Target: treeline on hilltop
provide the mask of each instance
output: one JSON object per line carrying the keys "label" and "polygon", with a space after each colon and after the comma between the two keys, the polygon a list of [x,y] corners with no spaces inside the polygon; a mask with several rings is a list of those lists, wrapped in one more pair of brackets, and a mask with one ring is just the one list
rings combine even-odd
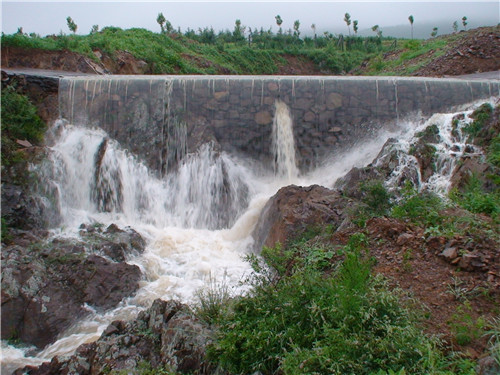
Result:
{"label": "treeline on hilltop", "polygon": [[[16,47],[49,50],[69,50],[99,60],[94,51],[100,51],[108,54],[114,59],[117,51],[128,51],[136,58],[146,61],[150,68],[149,73],[156,74],[292,74],[283,69],[289,62],[290,57],[295,57],[302,61],[313,65],[308,71],[299,71],[298,74],[345,74],[362,65],[369,65],[369,69],[363,74],[379,74],[384,66],[380,61],[387,52],[400,48],[412,51],[411,56],[422,55],[433,49],[445,47],[446,43],[437,44],[414,39],[402,40],[383,36],[381,28],[377,25],[372,26],[373,36],[364,37],[358,36],[358,20],[351,21],[350,15],[346,12],[344,19],[348,29],[348,35],[325,32],[318,35],[315,24],[310,25],[313,32],[311,36],[302,36],[300,20],[295,20],[293,27],[283,31],[281,18],[278,14],[275,19],[278,30],[246,27],[237,19],[232,30],[225,30],[217,32],[211,27],[200,28],[196,31],[189,28],[183,33],[180,28],[176,29],[160,12],[156,20],[160,27],[160,32],[156,33],[145,29],[135,28],[124,30],[117,27],[105,27],[101,29],[95,24],[88,35],[76,35],[78,26],[71,17],[67,17],[67,25],[72,34],[68,35],[64,33],[42,37],[36,33],[26,34],[20,27],[16,33],[9,35],[2,34],[2,47]],[[412,30],[414,18],[410,15],[409,19]]]}

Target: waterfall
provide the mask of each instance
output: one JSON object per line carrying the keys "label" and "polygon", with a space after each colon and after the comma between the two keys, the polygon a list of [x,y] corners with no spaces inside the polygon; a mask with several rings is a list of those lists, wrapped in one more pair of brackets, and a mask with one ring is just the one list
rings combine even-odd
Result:
{"label": "waterfall", "polygon": [[120,220],[131,223],[147,223],[159,228],[173,226],[192,228],[220,229],[232,226],[236,219],[247,206],[250,187],[246,181],[251,181],[248,170],[236,164],[227,154],[215,152],[210,144],[204,145],[198,152],[183,158],[179,168],[162,179],[151,173],[145,165],[121,147],[102,130],[94,128],[85,128],[59,122],[54,129],[57,134],[54,145],[50,150],[49,156],[39,173],[44,181],[57,187],[60,214],[65,225],[70,227],[89,220],[93,216],[93,220]]}
{"label": "waterfall", "polygon": [[[470,143],[469,135],[463,129],[473,121],[470,116],[479,103],[464,111],[453,113],[436,113],[424,121],[413,122],[407,125],[403,134],[385,150],[385,154],[379,156],[376,167],[386,163],[387,157],[397,161],[389,178],[385,184],[391,188],[397,188],[406,177],[413,176],[414,182],[419,190],[425,190],[433,192],[445,198],[451,187],[451,178],[456,167],[464,155],[475,156],[482,155],[481,149]],[[431,148],[432,154],[432,173],[428,176],[422,176],[421,167],[415,153],[415,148],[419,143],[421,138],[430,133],[432,134],[432,139],[423,143]]]}
{"label": "waterfall", "polygon": [[275,104],[275,113],[273,121],[272,134],[272,149],[274,157],[274,166],[275,174],[281,178],[284,178],[289,183],[296,179],[299,173],[296,162],[295,155],[296,151],[295,146],[295,142],[293,132],[293,121],[288,107],[284,102],[277,100]]}
{"label": "waterfall", "polygon": [[[266,202],[282,187],[290,184],[303,185],[319,184],[330,187],[354,166],[361,167],[373,160],[389,136],[402,140],[395,146],[402,157],[398,167],[415,168],[415,158],[409,154],[413,133],[441,120],[449,127],[452,115],[437,115],[428,121],[399,121],[400,128],[390,134],[383,131],[367,140],[360,140],[346,152],[332,156],[316,169],[299,173],[291,112],[284,97],[288,89],[286,80],[275,82],[261,81],[261,95],[254,93],[254,78],[242,83],[247,91],[237,97],[225,91],[229,85],[225,80],[192,78],[192,83],[184,79],[180,80],[176,98],[172,93],[172,81],[170,77],[69,79],[61,81],[60,98],[61,119],[52,127],[46,159],[34,169],[42,185],[50,188],[50,203],[60,224],[51,231],[56,236],[78,237],[81,223],[115,224],[120,227],[131,226],[149,242],[144,253],[127,260],[139,267],[145,276],[136,295],[121,302],[115,309],[103,312],[90,311],[90,315],[60,335],[60,339],[38,353],[16,350],[2,342],[2,367],[13,368],[27,364],[38,364],[55,356],[71,354],[80,344],[96,340],[111,321],[132,319],[156,298],[175,299],[188,303],[194,302],[196,291],[223,277],[234,294],[244,294],[247,288],[241,283],[252,269],[242,258],[253,248],[252,232]],[[250,161],[213,142],[224,137],[248,146],[247,140],[236,139],[245,131],[258,140],[267,134],[266,152],[270,157]],[[453,166],[445,160],[461,141],[440,135],[448,143],[437,160],[438,170],[444,178]],[[196,127],[205,125],[210,121],[217,130],[217,134],[195,148],[189,141],[198,135]],[[261,118],[263,123],[252,129],[238,123],[238,119],[256,120],[254,106],[275,106],[271,130],[271,109],[266,107]],[[383,94],[384,80],[372,88],[378,99],[372,106],[392,106]],[[322,110],[340,114],[344,102],[335,94]],[[248,114],[228,108],[233,100],[248,104]],[[321,78],[319,93],[324,100],[330,80]],[[204,116],[189,116],[190,106],[203,107]],[[396,97],[396,106],[405,93],[394,84],[390,87]],[[222,112],[217,106],[225,107],[232,124],[222,124]],[[196,92],[212,95],[206,103],[196,102]],[[298,80],[292,87],[297,96],[303,88]],[[439,177],[424,182],[430,187],[439,184]],[[269,92],[283,95],[283,101],[270,96]],[[402,99],[396,114],[402,117]],[[257,129],[267,128],[269,133],[257,133]],[[396,171],[392,177],[395,184],[399,177]],[[274,161],[272,169],[267,164],[270,160]]]}

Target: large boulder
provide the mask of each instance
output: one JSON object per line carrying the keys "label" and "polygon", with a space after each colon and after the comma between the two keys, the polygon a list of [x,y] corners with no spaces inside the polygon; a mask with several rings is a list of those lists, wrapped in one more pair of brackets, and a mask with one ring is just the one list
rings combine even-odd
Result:
{"label": "large boulder", "polygon": [[56,373],[61,374],[95,375],[114,371],[118,372],[125,370],[135,374],[137,370],[150,371],[157,369],[163,369],[171,373],[206,374],[213,373],[213,368],[205,358],[207,345],[211,342],[212,332],[204,323],[196,318],[187,306],[175,301],[155,300],[150,308],[140,313],[136,319],[130,322],[120,321],[115,321],[110,324],[96,342],[80,346],[70,358],[65,361],[55,356],[50,363],[45,363],[38,367],[27,366],[14,372],[20,374],[28,373],[32,375],[52,374]]}
{"label": "large boulder", "polygon": [[2,218],[7,226],[10,227],[19,229],[28,230],[44,228],[46,225],[46,220],[44,212],[44,207],[41,201],[36,199],[36,197],[29,193],[23,186],[15,184],[3,183],[1,190],[1,200]]}
{"label": "large boulder", "polygon": [[1,321],[2,339],[18,339],[41,348],[54,341],[60,333],[88,313],[87,305],[100,311],[116,306],[122,299],[131,295],[138,289],[141,272],[139,267],[124,262],[125,257],[132,252],[141,252],[144,248],[144,240],[133,229],[120,230],[113,233],[93,234],[83,229],[83,238],[89,240],[92,235],[92,241],[85,242],[67,239],[15,239],[13,244],[2,248],[2,316]]}
{"label": "large boulder", "polygon": [[349,202],[339,192],[317,185],[302,187],[292,185],[283,188],[267,202],[261,214],[253,234],[255,242],[255,250],[259,251],[264,246],[272,247],[279,243],[283,244],[304,232],[308,227],[316,225],[332,225],[336,228],[340,225],[346,216],[344,210]]}

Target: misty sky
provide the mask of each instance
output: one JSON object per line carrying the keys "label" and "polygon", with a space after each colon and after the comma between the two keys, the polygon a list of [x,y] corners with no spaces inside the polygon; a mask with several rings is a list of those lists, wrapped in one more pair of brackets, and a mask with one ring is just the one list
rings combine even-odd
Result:
{"label": "misty sky", "polygon": [[361,2],[331,1],[218,1],[159,1],[97,2],[56,1],[50,2],[2,1],[2,31],[7,34],[12,34],[21,26],[26,34],[34,32],[43,36],[62,32],[69,33],[66,23],[66,17],[71,16],[78,26],[77,34],[88,34],[93,25],[127,28],[136,27],[159,31],[159,25],[155,22],[159,12],[163,13],[176,29],[180,27],[183,33],[189,28],[196,30],[201,27],[212,27],[217,31],[228,29],[233,30],[235,19],[240,19],[243,25],[253,28],[272,28],[275,33],[277,29],[274,17],[279,14],[283,20],[283,30],[291,29],[295,20],[300,20],[302,34],[312,33],[311,24],[315,24],[318,32],[347,33],[347,27],[343,21],[344,13],[349,12],[352,20],[359,20],[359,30],[368,29],[377,23],[383,29],[388,26],[405,25],[409,27],[408,16],[413,15],[415,20],[414,25],[417,30],[419,25],[444,24],[451,26],[456,19],[461,26],[461,17],[467,16],[470,28],[489,25],[497,25],[500,21],[500,7],[498,1],[467,2],[463,1],[406,1],[402,0],[385,2],[365,0]]}

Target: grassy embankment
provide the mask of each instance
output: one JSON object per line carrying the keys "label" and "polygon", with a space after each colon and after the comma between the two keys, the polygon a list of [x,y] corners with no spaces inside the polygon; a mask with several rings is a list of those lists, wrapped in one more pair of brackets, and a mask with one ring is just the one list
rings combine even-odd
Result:
{"label": "grassy embankment", "polygon": [[213,29],[206,28],[197,32],[190,30],[184,34],[176,32],[164,33],[156,33],[143,29],[134,28],[125,30],[114,27],[106,27],[98,32],[93,32],[87,35],[67,35],[63,34],[41,37],[35,34],[28,35],[20,33],[9,35],[2,35],[2,46],[61,51],[66,50],[76,52],[98,61],[93,51],[101,51],[116,60],[116,51],[128,51],[136,58],[145,61],[148,65],[148,73],[157,74],[298,74],[306,75],[331,74],[395,75],[404,76],[411,75],[420,68],[428,64],[434,59],[442,55],[468,37],[469,32],[457,33],[424,40],[396,39],[379,36],[369,37],[347,36],[329,34],[320,36],[301,38],[297,35],[260,30],[254,30],[249,40],[242,35],[227,31],[215,33]]}
{"label": "grassy embankment", "polygon": [[[198,33],[190,32],[183,34],[173,32],[169,34],[156,33],[143,29],[132,29],[124,30],[114,27],[106,27],[102,31],[84,35],[64,35],[41,37],[34,34],[30,36],[23,34],[2,35],[2,46],[50,50],[69,50],[98,60],[93,51],[99,50],[113,57],[116,51],[127,51],[137,58],[147,62],[152,74],[270,74],[287,73],[287,65],[291,56],[306,64],[310,64],[311,74],[343,74],[355,69],[363,62],[370,68],[363,74],[383,73],[404,62],[408,59],[446,46],[446,40],[432,41],[406,40],[378,37],[346,37],[330,35],[313,38],[308,37],[301,39],[297,36],[285,34],[275,34],[269,31],[263,31],[253,34],[250,42],[241,36],[237,37],[228,32],[216,34],[211,30],[202,30]],[[384,54],[399,49],[407,50],[396,61],[385,62]],[[415,68],[410,67],[407,71],[397,72],[401,75],[408,74]]]}

